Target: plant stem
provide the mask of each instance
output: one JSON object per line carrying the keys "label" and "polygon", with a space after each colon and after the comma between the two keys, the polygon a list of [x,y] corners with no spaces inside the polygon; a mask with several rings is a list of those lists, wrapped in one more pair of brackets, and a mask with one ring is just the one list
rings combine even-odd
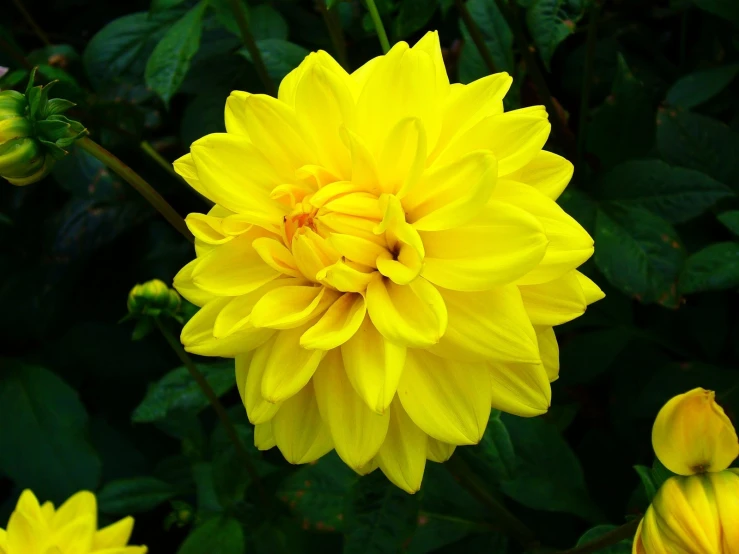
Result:
{"label": "plant stem", "polygon": [[371,17],[383,51],[385,54],[390,50],[390,46],[384,26],[378,10],[374,0],[366,0],[367,6]]}
{"label": "plant stem", "polygon": [[589,108],[590,95],[593,77],[594,62],[597,37],[597,27],[601,6],[601,2],[597,0],[593,4],[591,11],[587,35],[586,50],[586,54],[581,95],[581,101],[578,116],[578,131],[577,140],[576,167],[580,167],[583,161]]}
{"label": "plant stem", "polygon": [[481,30],[472,17],[468,9],[464,0],[455,0],[455,5],[471,37],[490,73],[495,73],[497,72],[493,58],[484,40]]}
{"label": "plant stem", "polygon": [[503,531],[509,534],[527,549],[536,548],[539,543],[530,529],[489,493],[488,493],[483,484],[458,453],[447,461],[444,465],[461,485],[492,513]]}
{"label": "plant stem", "polygon": [[340,64],[346,71],[350,71],[345,40],[338,13],[336,9],[329,10],[326,6],[325,0],[317,0],[317,6],[321,14],[330,36],[335,53]]}
{"label": "plant stem", "polygon": [[545,106],[550,117],[554,133],[564,150],[567,158],[574,160],[576,156],[576,150],[573,136],[569,131],[559,111],[555,105],[544,76],[535,55],[535,49],[529,45],[521,20],[518,6],[516,2],[512,2],[508,5],[504,0],[495,0],[500,12],[506,20],[513,33],[516,42],[522,54],[526,68],[530,76],[538,96]]}
{"label": "plant stem", "polygon": [[171,163],[164,158],[159,153],[148,141],[144,140],[140,144],[142,151],[161,167],[171,175],[181,182],[185,181],[174,169]]}
{"label": "plant stem", "polygon": [[46,34],[40,26],[36,22],[30,13],[26,9],[21,0],[13,0],[14,4],[21,13],[26,21],[31,27],[39,39],[43,42],[45,46],[50,46],[51,42]]}
{"label": "plant stem", "polygon": [[577,547],[563,551],[558,552],[557,554],[592,554],[597,552],[607,546],[615,544],[623,540],[633,538],[640,521],[640,519],[635,519],[603,535],[599,538]]}
{"label": "plant stem", "polygon": [[267,93],[276,97],[277,88],[269,75],[260,52],[251,32],[247,18],[240,0],[228,0],[242,37],[242,40],[250,55],[258,75],[264,86]]}
{"label": "plant stem", "polygon": [[166,341],[182,362],[207,398],[215,411],[229,438],[245,466],[253,483],[257,489],[263,503],[266,507],[268,500],[255,466],[248,452],[244,447],[232,422],[226,410],[209,384],[180,343],[165,326],[159,318],[155,318],[156,324]]}
{"label": "plant stem", "polygon": [[123,162],[104,148],[87,137],[83,137],[76,142],[80,147],[100,161],[127,182],[136,190],[178,231],[190,242],[194,241],[192,234],[182,218],[153,187]]}

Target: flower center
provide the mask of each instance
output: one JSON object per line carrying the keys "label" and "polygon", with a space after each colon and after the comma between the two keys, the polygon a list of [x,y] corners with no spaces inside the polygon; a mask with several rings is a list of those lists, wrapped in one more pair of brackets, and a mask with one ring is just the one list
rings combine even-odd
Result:
{"label": "flower center", "polygon": [[313,219],[317,212],[316,208],[306,212],[302,211],[302,207],[299,207],[300,211],[292,213],[284,217],[283,223],[284,229],[284,233],[286,241],[286,245],[290,247],[293,239],[298,230],[304,227],[307,227],[315,232],[316,230],[314,219]]}

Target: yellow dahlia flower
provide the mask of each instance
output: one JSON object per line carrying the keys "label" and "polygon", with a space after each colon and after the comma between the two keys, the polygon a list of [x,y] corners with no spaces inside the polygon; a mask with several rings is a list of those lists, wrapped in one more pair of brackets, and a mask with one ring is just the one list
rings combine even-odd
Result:
{"label": "yellow dahlia flower", "polygon": [[681,475],[720,471],[726,469],[739,455],[739,440],[731,422],[724,412],[723,408],[715,402],[715,392],[697,388],[686,393],[678,395],[667,402],[659,412],[654,424],[652,434],[652,442],[655,453],[661,462],[672,472]]}
{"label": "yellow dahlia flower", "polygon": [[633,554],[736,554],[739,550],[739,470],[730,469],[723,471],[685,477],[672,477],[665,482],[658,492],[638,528],[632,550]]}
{"label": "yellow dahlia flower", "polygon": [[0,529],[0,554],[145,554],[148,549],[144,546],[126,546],[132,532],[134,521],[130,516],[102,529],[97,530],[97,511],[96,498],[92,493],[85,491],[77,493],[56,509],[50,501],[40,505],[32,491],[26,489],[21,495],[8,523],[7,530]]}
{"label": "yellow dahlia flower", "polygon": [[379,467],[395,485],[411,492],[419,489],[426,460],[446,461],[457,445],[474,444],[481,439],[492,407],[523,416],[542,415],[550,404],[550,383],[558,374],[558,348],[552,327],[578,317],[603,292],[575,269],[593,253],[592,237],[554,202],[573,174],[571,163],[542,149],[551,128],[545,110],[538,106],[504,113],[502,100],[512,81],[506,73],[491,75],[468,85],[449,85],[436,32],[429,33],[412,48],[402,42],[349,75],[326,52],[311,53],[280,85],[278,99],[234,91],[226,103],[226,132],[198,139],[174,167],[194,188],[217,204],[208,214],[190,214],[186,220],[196,239],[197,258],[181,270],[173,282],[180,294],[202,308],[183,329],[181,340],[188,351],[201,355],[235,357],[237,382],[260,449],[277,446],[290,463],[308,463],[334,449],[347,464],[362,474]]}

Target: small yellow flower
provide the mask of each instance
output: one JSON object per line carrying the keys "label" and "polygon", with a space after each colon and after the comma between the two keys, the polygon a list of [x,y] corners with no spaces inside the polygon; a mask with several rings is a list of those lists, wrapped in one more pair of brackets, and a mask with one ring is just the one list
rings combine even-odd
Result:
{"label": "small yellow flower", "polygon": [[174,314],[179,310],[181,303],[181,299],[177,292],[169,288],[165,283],[158,279],[154,279],[145,283],[135,285],[130,292],[128,297],[127,304],[128,310],[130,314],[135,315],[158,316],[164,313]]}
{"label": "small yellow flower", "polygon": [[280,85],[278,98],[233,91],[226,104],[226,134],[211,134],[193,143],[190,153],[174,163],[177,171],[198,191],[217,204],[208,214],[190,214],[186,220],[196,239],[196,259],[180,270],[173,283],[182,296],[202,308],[183,329],[181,340],[188,351],[201,355],[235,357],[237,382],[260,449],[277,446],[290,463],[308,463],[333,450],[359,474],[379,467],[393,483],[412,493],[420,488],[426,460],[445,461],[457,446],[480,441],[492,407],[525,417],[546,413],[559,368],[557,343],[552,327],[581,316],[587,305],[604,296],[595,284],[575,269],[593,254],[593,239],[554,202],[570,180],[574,168],[566,159],[542,150],[551,126],[541,105],[504,113],[502,100],[512,82],[506,73],[493,74],[468,85],[449,84],[436,32],[427,34],[412,48],[403,41],[349,75],[326,52],[311,53]]}
{"label": "small yellow flower", "polygon": [[84,491],[77,493],[56,509],[50,501],[40,505],[32,491],[26,489],[21,495],[8,523],[7,530],[0,529],[0,554],[145,554],[148,549],[144,546],[127,546],[134,524],[133,518],[127,517],[103,529],[97,530],[97,508],[95,496],[90,492]]}
{"label": "small yellow flower", "polygon": [[665,482],[658,492],[638,528],[633,545],[633,554],[735,554],[739,552],[739,470],[730,469],[724,471],[684,477],[672,477]]}
{"label": "small yellow flower", "polygon": [[739,441],[734,427],[722,408],[715,402],[715,392],[697,388],[685,393],[674,397],[660,410],[653,426],[652,441],[655,454],[665,467],[679,475],[688,475],[706,472],[715,472],[725,470],[739,455]]}

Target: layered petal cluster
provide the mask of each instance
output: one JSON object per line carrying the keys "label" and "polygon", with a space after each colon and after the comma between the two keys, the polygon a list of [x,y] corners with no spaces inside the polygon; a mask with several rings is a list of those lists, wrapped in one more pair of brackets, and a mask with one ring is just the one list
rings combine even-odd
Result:
{"label": "layered petal cluster", "polygon": [[428,34],[412,48],[402,42],[349,75],[325,52],[312,53],[280,85],[278,99],[235,91],[226,102],[226,134],[211,134],[195,142],[174,167],[199,193],[216,203],[208,214],[190,214],[186,220],[196,239],[196,258],[179,272],[173,284],[184,297],[202,308],[183,329],[181,340],[188,351],[201,355],[235,357],[237,382],[260,449],[277,446],[290,463],[308,463],[333,450],[360,474],[379,467],[393,483],[412,493],[419,489],[426,460],[445,461],[457,445],[475,444],[482,436],[492,407],[525,417],[543,414],[550,404],[550,382],[558,377],[558,347],[552,327],[574,319],[603,294],[595,284],[575,269],[593,254],[593,239],[555,203],[574,171],[567,160],[541,149],[551,131],[545,110],[538,106],[504,113],[502,101],[512,81],[506,73],[488,76],[468,85],[449,85],[436,32]]}
{"label": "layered petal cluster", "polygon": [[0,529],[0,554],[146,554],[147,550],[146,546],[127,546],[134,524],[133,518],[127,517],[105,528],[97,530],[97,506],[95,496],[90,492],[85,491],[77,493],[56,509],[50,501],[40,505],[34,494],[29,490],[25,490],[21,495],[7,525],[7,530]]}
{"label": "layered petal cluster", "polygon": [[684,477],[672,477],[665,482],[658,492],[638,528],[632,550],[633,554],[734,554],[739,552],[739,469],[729,469],[722,471]]}

